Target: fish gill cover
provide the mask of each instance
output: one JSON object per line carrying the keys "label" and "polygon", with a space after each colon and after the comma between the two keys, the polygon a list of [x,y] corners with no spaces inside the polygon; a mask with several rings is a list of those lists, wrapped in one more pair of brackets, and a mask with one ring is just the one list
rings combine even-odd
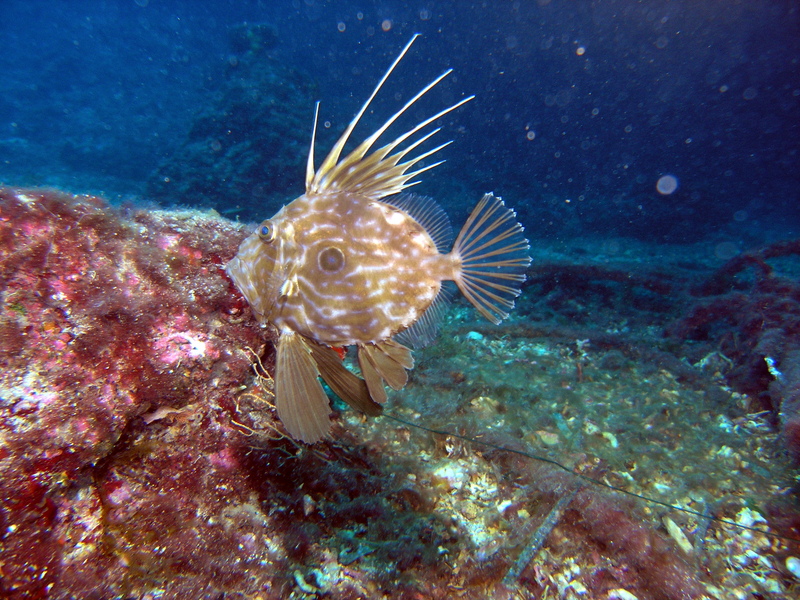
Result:
{"label": "fish gill cover", "polygon": [[[0,209],[0,526],[1,596],[12,598],[455,598],[754,598],[798,595],[800,521],[795,480],[800,449],[800,301],[796,206],[798,85],[790,73],[797,56],[798,15],[790,5],[693,3],[509,3],[500,7],[298,3],[267,9],[257,3],[204,6],[139,0],[115,3],[3,3],[3,119]],[[443,124],[450,140],[445,163],[419,189],[439,200],[458,223],[477,194],[492,188],[519,210],[535,257],[514,314],[498,329],[458,302],[450,307],[436,344],[420,353],[405,390],[389,395],[386,417],[369,419],[337,403],[332,440],[305,447],[287,438],[272,409],[275,350],[222,270],[250,229],[206,209],[247,220],[263,218],[300,193],[315,98],[323,101],[318,145],[329,148],[394,54],[417,31],[417,53],[363,127],[368,132],[431,76],[452,65],[455,77],[429,104],[440,108],[471,92],[478,98]],[[206,208],[157,210],[146,202],[163,192],[158,201]],[[54,185],[73,193],[22,188]],[[105,192],[114,205],[85,192]]]}

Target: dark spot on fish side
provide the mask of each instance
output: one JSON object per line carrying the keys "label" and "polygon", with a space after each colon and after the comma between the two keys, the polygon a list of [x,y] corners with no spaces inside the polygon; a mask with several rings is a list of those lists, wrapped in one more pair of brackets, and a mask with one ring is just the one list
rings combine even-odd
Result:
{"label": "dark spot on fish side", "polygon": [[343,253],[337,247],[328,247],[320,252],[318,256],[318,264],[321,269],[327,272],[333,273],[337,272],[343,268],[345,263],[345,258]]}

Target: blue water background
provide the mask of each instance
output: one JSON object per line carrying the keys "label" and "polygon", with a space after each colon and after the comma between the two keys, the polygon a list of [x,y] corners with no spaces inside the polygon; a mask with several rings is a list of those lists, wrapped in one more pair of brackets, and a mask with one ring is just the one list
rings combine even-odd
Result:
{"label": "blue water background", "polygon": [[[3,50],[0,55],[0,182],[11,185],[54,185],[71,191],[101,193],[116,201],[148,202],[147,184],[160,164],[179,149],[198,114],[211,105],[237,58],[230,42],[230,29],[244,22],[272,24],[279,35],[273,55],[308,81],[322,105],[318,162],[412,33],[423,34],[365,119],[364,136],[428,81],[448,67],[455,71],[404,123],[409,124],[471,93],[476,99],[444,120],[442,138],[456,141],[442,153],[447,163],[426,176],[418,191],[437,196],[458,225],[482,192],[494,190],[516,207],[531,237],[634,236],[660,243],[706,239],[731,240],[740,249],[779,237],[796,237],[800,223],[798,172],[800,129],[800,10],[794,1],[609,1],[377,2],[324,2],[319,0],[200,2],[149,0],[40,2],[4,0],[0,5]],[[238,213],[220,196],[213,207],[248,221],[271,215],[281,205],[274,197],[258,209]],[[310,138],[314,102],[284,109],[308,115],[298,139]],[[672,195],[659,194],[655,184],[665,174],[675,175],[680,185]],[[303,191],[303,170],[298,168],[286,202]]]}

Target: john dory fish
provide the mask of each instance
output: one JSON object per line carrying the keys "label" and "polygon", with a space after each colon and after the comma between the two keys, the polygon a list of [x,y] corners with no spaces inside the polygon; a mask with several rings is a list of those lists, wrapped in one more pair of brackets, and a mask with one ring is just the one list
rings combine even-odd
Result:
{"label": "john dory fish", "polygon": [[[276,328],[278,336],[274,399],[279,417],[291,435],[310,444],[324,437],[330,429],[330,405],[319,376],[347,403],[368,415],[378,415],[386,398],[385,383],[397,390],[404,386],[414,362],[409,348],[395,340],[424,341],[431,339],[441,307],[441,283],[450,279],[485,318],[498,324],[513,306],[530,261],[529,245],[513,212],[491,193],[483,196],[462,228],[451,251],[447,252],[452,237],[446,214],[430,199],[405,193],[415,177],[441,163],[416,166],[448,145],[449,141],[425,152],[417,149],[439,131],[428,127],[472,98],[466,98],[428,118],[384,146],[373,149],[378,140],[393,123],[451,71],[447,71],[430,83],[346,156],[341,156],[350,135],[383,85],[413,43],[415,36],[402,51],[316,171],[314,163],[317,109],[306,171],[306,192],[261,224],[243,243],[226,269],[262,324]],[[335,348],[356,345],[362,379],[345,369]]]}

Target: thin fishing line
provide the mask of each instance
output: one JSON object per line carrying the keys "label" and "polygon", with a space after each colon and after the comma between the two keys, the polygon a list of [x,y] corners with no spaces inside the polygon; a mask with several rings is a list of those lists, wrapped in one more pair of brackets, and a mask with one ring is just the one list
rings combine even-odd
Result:
{"label": "thin fishing line", "polygon": [[799,543],[800,539],[783,535],[759,528],[744,525],[728,519],[699,512],[691,509],[678,506],[621,488],[581,473],[577,473],[558,461],[523,451],[504,447],[499,445],[460,434],[433,428],[407,421],[391,414],[383,413],[385,417],[402,424],[424,431],[435,434],[452,437],[498,450],[515,454],[537,461],[551,465],[573,476],[598,486],[650,503],[697,517],[732,526],[739,529],[761,534],[771,537]]}

